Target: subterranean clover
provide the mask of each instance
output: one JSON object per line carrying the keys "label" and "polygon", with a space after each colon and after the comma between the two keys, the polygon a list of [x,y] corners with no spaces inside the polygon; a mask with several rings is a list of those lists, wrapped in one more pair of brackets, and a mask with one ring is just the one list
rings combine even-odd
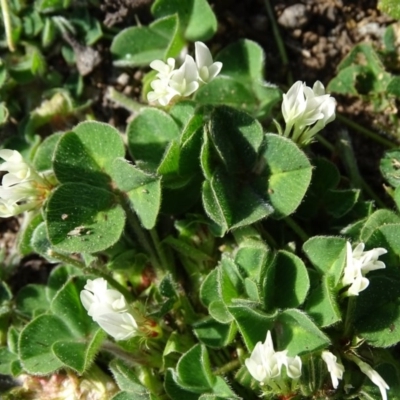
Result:
{"label": "subterranean clover", "polygon": [[203,42],[195,42],[195,60],[190,55],[186,55],[184,62],[179,69],[175,69],[175,60],[169,57],[166,63],[160,60],[156,60],[150,63],[150,67],[157,71],[156,79],[151,82],[151,87],[153,90],[148,93],[147,98],[149,102],[157,102],[164,107],[169,104],[173,98],[177,96],[182,97],[187,97],[191,95],[202,85],[208,83],[216,77],[222,69],[222,62],[214,62],[209,49]]}
{"label": "subterranean clover", "polygon": [[0,164],[0,170],[9,172],[3,176],[0,188],[0,217],[6,218],[7,217],[15,216],[25,211],[29,211],[40,208],[40,207],[48,195],[51,189],[51,185],[44,175],[39,173],[31,166],[25,162],[21,154],[17,150],[2,149],[0,152],[0,158],[6,161]]}

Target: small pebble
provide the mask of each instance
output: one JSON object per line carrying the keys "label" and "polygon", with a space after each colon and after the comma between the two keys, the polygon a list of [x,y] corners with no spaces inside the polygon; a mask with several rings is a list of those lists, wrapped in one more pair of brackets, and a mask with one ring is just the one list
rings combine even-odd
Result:
{"label": "small pebble", "polygon": [[310,16],[306,6],[303,4],[298,3],[288,7],[284,9],[284,10],[278,19],[278,23],[284,27],[290,29],[298,29],[303,27],[309,22]]}
{"label": "small pebble", "polygon": [[129,82],[130,78],[129,74],[128,74],[124,72],[117,77],[116,81],[119,85],[124,86],[126,86]]}

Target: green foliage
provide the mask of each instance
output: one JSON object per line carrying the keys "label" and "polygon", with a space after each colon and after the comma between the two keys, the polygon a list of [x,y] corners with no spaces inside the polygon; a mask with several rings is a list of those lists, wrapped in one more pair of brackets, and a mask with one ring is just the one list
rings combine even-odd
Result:
{"label": "green foliage", "polygon": [[393,0],[379,0],[378,4],[378,8],[385,13],[389,14],[392,18],[399,19],[400,19],[400,6],[397,1]]}
{"label": "green foliage", "polygon": [[83,373],[90,365],[104,338],[104,334],[88,316],[79,299],[79,294],[86,282],[86,277],[72,277],[57,293],[51,303],[51,314],[40,315],[25,326],[20,335],[19,344],[19,356],[24,369],[29,373],[36,374],[47,374],[55,371],[64,366],[71,368],[79,373]]}
{"label": "green foliage", "polygon": [[[10,48],[0,62],[0,122],[5,148],[18,149],[26,161],[7,162],[0,192],[0,216],[32,205],[32,211],[20,218],[18,245],[13,248],[5,234],[0,253],[0,373],[24,379],[25,385],[72,384],[79,396],[101,396],[117,400],[210,400],[250,398],[376,398],[381,392],[355,364],[362,360],[379,372],[390,387],[387,397],[398,398],[400,370],[395,349],[400,341],[400,268],[400,195],[400,152],[394,148],[384,155],[380,164],[387,196],[380,200],[362,180],[349,145],[344,149],[331,142],[322,153],[318,145],[303,149],[280,132],[282,90],[264,80],[265,53],[258,43],[243,38],[220,49],[221,40],[210,43],[210,50],[219,49],[214,60],[223,64],[220,74],[210,81],[195,78],[199,87],[189,99],[176,94],[167,105],[157,108],[138,99],[163,83],[162,71],[147,72],[151,61],[175,58],[179,69],[186,53],[193,54],[192,42],[212,39],[219,27],[212,6],[205,0],[155,0],[151,7],[152,22],[145,26],[113,25],[125,10],[100,22],[97,1],[37,0],[30,2],[11,0],[2,10],[1,46]],[[400,94],[397,59],[396,30],[394,24],[385,30],[384,47],[378,51],[368,44],[357,44],[339,66],[337,76],[329,83],[328,90],[373,103],[374,112],[393,109]],[[334,390],[321,351],[331,351],[345,369],[343,382]],[[258,369],[278,361],[281,375],[262,380],[252,375],[248,359],[264,358]],[[253,353],[270,332],[274,348],[259,354]],[[302,360],[300,379],[290,379],[289,363]],[[109,47],[114,64],[103,63],[91,77],[82,77],[91,73]],[[132,331],[129,340],[121,340],[106,327]],[[99,100],[125,106],[126,110],[99,109]],[[213,60],[200,71],[198,55],[195,75],[209,73]],[[396,16],[395,6],[382,0],[379,6]],[[21,390],[11,389],[4,399],[19,398]],[[6,179],[23,179],[9,187]],[[190,82],[182,79],[180,95]],[[95,118],[115,122],[119,129]],[[27,269],[39,265],[39,275]],[[135,81],[144,75],[142,89]],[[399,118],[393,114],[387,119],[394,123]],[[36,392],[31,395],[41,399],[45,394]]]}
{"label": "green foliage", "polygon": [[264,118],[270,113],[272,109],[281,99],[281,93],[278,88],[265,82],[263,77],[265,54],[259,45],[249,40],[242,40],[228,46],[217,55],[216,60],[223,63],[223,68],[221,74],[208,84],[200,88],[197,92],[195,98],[200,104],[211,104],[215,105],[224,104],[245,111],[258,118]]}
{"label": "green foliage", "polygon": [[153,3],[151,11],[156,18],[160,18],[177,13],[179,18],[180,28],[183,32],[184,37],[189,41],[205,41],[211,38],[215,33],[217,29],[217,20],[210,6],[206,0],[158,0]]}
{"label": "green foliage", "polygon": [[114,63],[119,66],[128,66],[132,67],[137,66],[147,65],[154,60],[159,59],[165,59],[178,56],[184,44],[179,31],[179,20],[177,15],[172,15],[158,19],[147,27],[134,27],[125,29],[115,36],[111,47],[111,51],[115,59]]}

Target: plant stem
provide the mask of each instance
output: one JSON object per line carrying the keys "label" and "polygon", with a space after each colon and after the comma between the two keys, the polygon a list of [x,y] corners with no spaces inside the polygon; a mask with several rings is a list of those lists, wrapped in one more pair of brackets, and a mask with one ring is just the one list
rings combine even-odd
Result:
{"label": "plant stem", "polygon": [[343,162],[346,168],[351,181],[355,187],[364,189],[373,200],[382,208],[386,208],[386,206],[379,197],[365,181],[360,174],[358,168],[355,155],[351,145],[351,141],[346,129],[339,132],[340,138],[339,144],[340,148],[340,153],[342,157]]}
{"label": "plant stem", "polygon": [[319,142],[326,148],[330,151],[333,152],[335,151],[335,146],[333,145],[327,140],[322,136],[318,134],[314,136],[317,140]]}
{"label": "plant stem", "polygon": [[284,220],[289,226],[304,242],[308,240],[309,237],[308,236],[306,232],[290,217],[286,217]]}
{"label": "plant stem", "polygon": [[115,88],[110,87],[107,92],[107,97],[112,101],[116,103],[131,112],[135,114],[139,112],[144,108],[146,107],[146,106],[119,92],[114,89]]}
{"label": "plant stem", "polygon": [[221,367],[214,370],[214,374],[217,375],[224,375],[240,367],[241,364],[239,359],[235,359],[231,361],[230,361]]}
{"label": "plant stem", "polygon": [[133,364],[137,364],[141,365],[150,366],[154,368],[161,368],[161,360],[156,361],[153,356],[150,358],[148,354],[144,357],[137,356],[134,354],[126,351],[121,348],[117,345],[109,341],[105,341],[102,345],[102,350],[106,351],[112,354],[118,358],[128,363],[128,365]]}
{"label": "plant stem", "polygon": [[[159,261],[155,252],[150,242],[142,228],[136,216],[132,211],[129,206],[124,206],[128,221],[134,232],[138,241],[143,248],[148,254],[151,262],[154,268],[162,271],[163,267]],[[124,205],[126,203],[122,202],[120,203]]]}
{"label": "plant stem", "polygon": [[154,228],[150,230],[150,235],[151,237],[159,259],[163,267],[163,269],[169,271],[174,277],[175,273],[175,270],[169,263],[164,250],[163,246],[161,242],[158,234],[155,228]]}
{"label": "plant stem", "polygon": [[84,269],[86,266],[83,262],[73,258],[64,254],[59,253],[51,249],[46,252],[48,256],[57,260],[63,263],[76,267],[80,269]]}
{"label": "plant stem", "polygon": [[280,34],[278,26],[276,21],[275,16],[270,3],[270,0],[263,0],[266,8],[267,14],[270,20],[273,32],[274,37],[277,44],[278,49],[282,62],[284,66],[287,71],[288,84],[290,87],[293,83],[293,77],[291,72],[289,68],[289,62],[284,43]]}
{"label": "plant stem", "polygon": [[7,45],[10,51],[13,52],[15,51],[15,47],[12,36],[12,32],[11,15],[8,3],[9,0],[0,0],[0,5],[2,10],[3,20]]}
{"label": "plant stem", "polygon": [[398,147],[398,144],[393,143],[389,140],[366,128],[353,121],[342,115],[338,114],[336,114],[337,119],[339,120],[348,126],[363,134],[367,137],[385,146],[390,148],[394,148]]}
{"label": "plant stem", "polygon": [[352,329],[353,316],[354,314],[356,304],[356,300],[354,296],[350,296],[348,300],[348,303],[346,313],[344,329],[344,337],[346,338],[350,337],[350,333]]}

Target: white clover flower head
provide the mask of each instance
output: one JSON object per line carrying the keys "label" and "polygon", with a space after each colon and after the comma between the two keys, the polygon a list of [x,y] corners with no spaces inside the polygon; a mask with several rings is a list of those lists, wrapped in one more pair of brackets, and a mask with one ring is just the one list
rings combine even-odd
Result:
{"label": "white clover flower head", "polygon": [[213,62],[211,54],[207,46],[201,42],[195,42],[195,53],[196,61],[190,56],[186,54],[183,64],[177,69],[175,69],[175,60],[169,57],[166,63],[160,60],[156,60],[151,63],[150,67],[158,72],[156,75],[156,79],[152,81],[150,85],[153,90],[147,94],[147,99],[150,103],[157,102],[163,106],[167,106],[176,97],[187,97],[191,95],[202,85],[208,83],[216,77],[222,69],[222,62]]}
{"label": "white clover flower head", "polygon": [[330,122],[335,119],[335,115],[336,103],[335,99],[328,94],[325,94],[325,89],[323,85],[320,81],[316,81],[312,88],[300,81],[296,81],[292,86],[287,93],[283,95],[282,110],[282,114],[286,124],[284,135],[292,138],[292,140],[301,144],[307,144],[312,141],[313,137]]}
{"label": "white clover flower head", "polygon": [[332,383],[333,388],[336,389],[337,388],[339,384],[339,380],[343,379],[344,367],[342,364],[337,362],[337,357],[332,353],[328,351],[323,351],[321,355],[322,358],[326,365],[331,377]]}
{"label": "white clover flower head", "polygon": [[208,83],[212,80],[218,75],[222,68],[222,62],[214,62],[210,51],[208,47],[204,43],[200,42],[195,42],[195,53],[196,63],[198,71],[199,77],[199,81],[202,83]]}
{"label": "white clover flower head", "polygon": [[98,278],[94,280],[89,280],[80,294],[81,301],[84,307],[95,322],[99,324],[102,329],[117,340],[125,340],[138,335],[138,325],[129,308],[123,295],[116,290],[107,288],[107,281],[103,278]]}
{"label": "white clover flower head", "polygon": [[351,245],[348,241],[346,244],[346,264],[342,280],[342,285],[346,286],[350,285],[346,293],[349,296],[357,296],[359,293],[367,288],[369,284],[369,280],[364,276],[370,271],[378,269],[385,269],[385,264],[377,259],[388,251],[383,248],[377,248],[364,252],[364,243],[359,243],[353,251]]}
{"label": "white clover flower head", "polygon": [[169,85],[169,80],[157,79],[151,82],[151,86],[153,90],[147,94],[147,98],[150,103],[157,102],[157,100],[160,105],[164,106],[168,105],[174,97],[179,95],[179,92],[174,89]]}
{"label": "white clover flower head", "polygon": [[170,78],[171,74],[175,67],[175,59],[171,58],[168,58],[166,63],[161,60],[155,60],[150,63],[150,67],[158,72],[156,76],[160,79],[162,80],[164,79],[168,80]]}
{"label": "white clover flower head", "polygon": [[170,80],[169,85],[175,90],[183,97],[189,96],[196,91],[199,87],[198,76],[199,78],[197,67],[193,57],[186,55],[185,60],[181,67],[173,72]]}
{"label": "white clover flower head", "polygon": [[25,211],[33,210],[41,205],[49,192],[50,185],[43,176],[38,173],[29,165],[25,162],[22,156],[18,151],[6,149],[0,150],[0,158],[6,161],[0,164],[0,171],[5,171],[9,172],[3,176],[0,188],[0,217],[4,218],[17,215]]}
{"label": "white clover flower head", "polygon": [[389,390],[389,387],[385,381],[377,371],[373,369],[370,365],[358,359],[357,364],[362,372],[378,387],[381,393],[382,400],[387,400],[387,395],[386,390]]}
{"label": "white clover flower head", "polygon": [[300,357],[287,357],[287,350],[275,352],[270,331],[268,331],[265,342],[258,342],[254,348],[249,358],[245,359],[245,364],[253,378],[260,382],[261,385],[268,384],[272,381],[279,381],[282,377],[282,366],[286,367],[287,376],[293,379],[298,379],[301,375],[301,371],[302,363]]}
{"label": "white clover flower head", "polygon": [[298,356],[294,356],[296,357],[286,357],[285,361],[284,363],[286,367],[286,371],[288,376],[293,379],[297,379],[300,378],[301,374],[302,364],[301,358]]}

